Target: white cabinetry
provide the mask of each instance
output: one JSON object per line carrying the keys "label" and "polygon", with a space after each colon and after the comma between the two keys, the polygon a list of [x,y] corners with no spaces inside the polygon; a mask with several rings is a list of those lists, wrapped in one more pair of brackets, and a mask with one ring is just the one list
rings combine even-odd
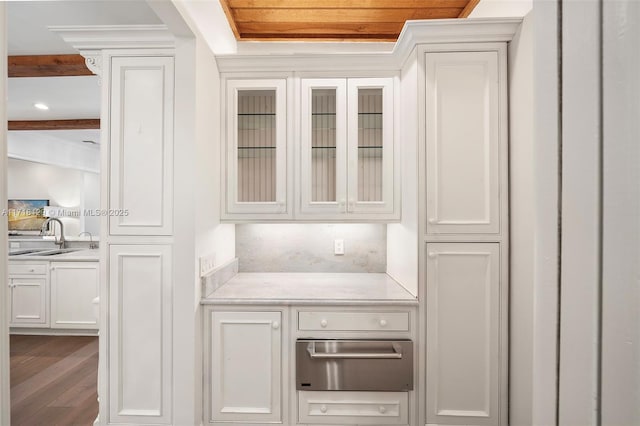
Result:
{"label": "white cabinetry", "polygon": [[282,363],[282,312],[245,312],[207,311],[210,334],[210,358],[207,362],[210,382],[205,391],[208,407],[206,418],[209,423],[225,421],[245,423],[270,422],[276,423],[282,421],[282,396],[283,392]]}
{"label": "white cabinetry", "polygon": [[49,294],[47,268],[47,263],[35,264],[9,262],[9,269],[10,307],[10,327],[30,327],[45,328],[49,327]]}
{"label": "white cabinetry", "polygon": [[173,224],[173,112],[174,94],[173,57],[123,57],[111,57],[110,128],[110,161],[109,228],[110,235],[171,235]]}
{"label": "white cabinetry", "polygon": [[50,275],[51,319],[51,328],[78,329],[98,329],[93,306],[93,299],[98,296],[99,270],[97,262],[52,262]]}
{"label": "white cabinetry", "polygon": [[500,182],[505,180],[506,142],[503,137],[506,126],[506,115],[501,115],[501,80],[499,64],[499,55],[497,51],[479,51],[475,52],[426,52],[426,170],[427,192],[427,234],[498,234],[500,230],[500,197],[505,195]]}
{"label": "white cabinetry", "polygon": [[295,353],[296,339],[415,339],[416,310],[405,306],[395,307],[371,306],[367,307],[309,306],[303,307],[271,306],[256,310],[256,306],[224,305],[205,306],[204,313],[204,423],[228,425],[266,424],[307,425],[313,424],[356,425],[415,425],[415,392],[296,391],[295,383],[296,371]]}
{"label": "white cabinetry", "polygon": [[300,186],[299,219],[396,219],[400,216],[393,202],[398,195],[394,193],[398,170],[394,170],[394,78],[302,79],[301,84]]}
{"label": "white cabinetry", "polygon": [[172,249],[170,245],[151,244],[129,245],[112,244],[109,248],[109,301],[109,352],[110,365],[109,372],[110,407],[109,417],[113,423],[140,423],[143,417],[145,424],[170,424],[172,378],[172,333],[171,299],[172,291]]}
{"label": "white cabinetry", "polygon": [[292,206],[288,186],[291,166],[287,127],[287,80],[282,78],[261,80],[231,79],[226,80],[226,102],[224,111],[226,115],[226,139],[222,180],[223,206],[222,218],[253,219],[292,219]]}
{"label": "white cabinetry", "polygon": [[496,243],[427,243],[427,324],[427,424],[495,425],[500,423],[500,411],[505,408],[500,393],[502,387],[501,380],[506,347],[502,339],[506,330],[503,322],[506,315],[506,294],[503,288],[500,269],[500,245]]}
{"label": "white cabinetry", "polygon": [[423,46],[418,51],[418,60],[424,60],[424,129],[425,141],[422,171],[425,180],[421,218],[425,244],[423,248],[425,292],[424,315],[426,338],[426,423],[444,425],[507,425],[508,305],[508,213],[506,69],[506,47],[502,42],[470,45],[447,45]]}
{"label": "white cabinetry", "polygon": [[338,391],[332,392],[316,391],[299,392],[298,410],[300,423],[309,424],[336,425],[408,425],[408,392],[354,392]]}

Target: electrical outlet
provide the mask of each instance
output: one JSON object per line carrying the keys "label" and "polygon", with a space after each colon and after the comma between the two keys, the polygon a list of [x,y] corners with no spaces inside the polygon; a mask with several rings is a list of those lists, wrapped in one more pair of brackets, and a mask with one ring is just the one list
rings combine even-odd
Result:
{"label": "electrical outlet", "polygon": [[344,255],[344,240],[342,239],[337,239],[335,240],[334,241],[334,254],[337,255]]}
{"label": "electrical outlet", "polygon": [[215,253],[199,257],[200,267],[200,277],[204,277],[210,273],[215,269]]}

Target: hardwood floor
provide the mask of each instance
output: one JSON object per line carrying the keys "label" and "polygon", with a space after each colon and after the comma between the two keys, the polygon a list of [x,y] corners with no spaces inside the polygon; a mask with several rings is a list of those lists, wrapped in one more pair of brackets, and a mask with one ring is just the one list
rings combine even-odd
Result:
{"label": "hardwood floor", "polygon": [[12,426],[33,426],[37,425],[64,426],[76,425],[81,426],[92,425],[98,413],[97,393],[98,337],[70,336],[33,336],[11,335],[10,342],[11,417]]}

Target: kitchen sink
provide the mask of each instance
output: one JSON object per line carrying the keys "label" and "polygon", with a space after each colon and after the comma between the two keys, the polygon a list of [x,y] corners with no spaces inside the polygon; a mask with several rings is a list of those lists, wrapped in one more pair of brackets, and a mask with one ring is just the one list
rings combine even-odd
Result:
{"label": "kitchen sink", "polygon": [[[50,256],[69,253],[79,251],[83,249],[77,248],[70,248],[68,249],[48,249],[42,250],[44,249],[34,250],[28,250],[24,253],[19,253],[28,256]],[[16,253],[18,252],[13,252]]]}
{"label": "kitchen sink", "polygon": [[43,249],[21,249],[23,250],[18,250],[12,251],[8,253],[9,256],[24,255],[30,254],[43,251]]}
{"label": "kitchen sink", "polygon": [[82,249],[75,248],[71,248],[73,249],[58,249],[41,251],[28,254],[28,255],[37,256],[49,256],[61,254],[69,253],[81,250]]}

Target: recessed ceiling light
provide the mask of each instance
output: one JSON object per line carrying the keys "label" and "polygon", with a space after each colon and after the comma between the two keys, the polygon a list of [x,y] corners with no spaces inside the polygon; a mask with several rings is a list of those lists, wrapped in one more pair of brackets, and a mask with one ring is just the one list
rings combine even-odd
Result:
{"label": "recessed ceiling light", "polygon": [[48,110],[49,108],[46,104],[42,103],[36,103],[35,102],[34,107],[41,110]]}

